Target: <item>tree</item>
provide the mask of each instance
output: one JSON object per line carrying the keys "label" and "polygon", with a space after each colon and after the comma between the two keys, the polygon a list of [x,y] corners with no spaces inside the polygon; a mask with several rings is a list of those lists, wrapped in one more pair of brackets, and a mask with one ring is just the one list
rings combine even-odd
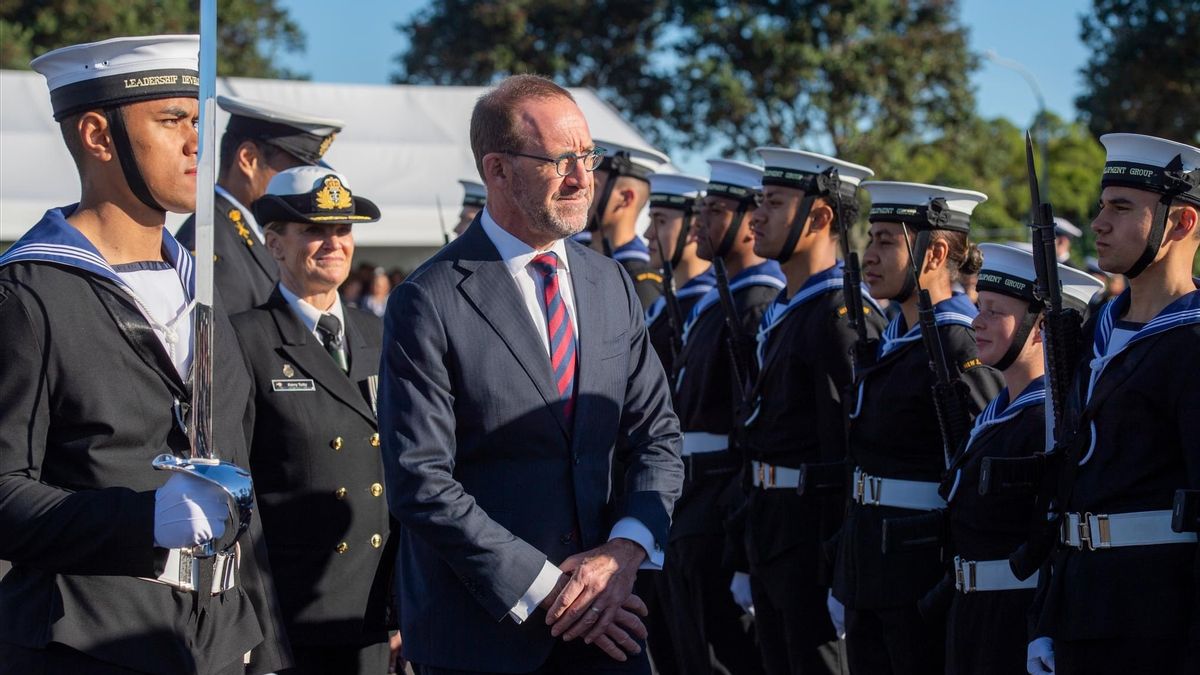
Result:
{"label": "tree", "polygon": [[659,42],[667,4],[666,0],[598,0],[591,2],[576,0],[449,0],[432,4],[396,28],[407,40],[409,48],[395,59],[400,67],[391,79],[398,83],[456,85],[486,85],[512,73],[541,73],[569,86],[590,87],[635,120],[658,116],[662,94],[667,85],[668,73],[654,66],[652,57],[660,52]]}
{"label": "tree", "polygon": [[1200,115],[1196,112],[1195,103],[1200,97],[1200,43],[1196,37],[1200,32],[1200,9],[1195,0],[1094,0],[1091,14],[1082,17],[1081,38],[1093,55],[1082,71],[1086,92],[1075,101],[1094,135],[1118,131],[1149,134],[1187,143],[1200,143]]}
{"label": "tree", "polygon": [[[0,0],[0,69],[27,69],[32,58],[62,46],[122,36],[197,32],[199,27],[198,0],[4,0]],[[222,75],[273,78],[298,76],[272,62],[276,51],[303,52],[305,39],[302,31],[277,0],[219,0],[218,72]]]}

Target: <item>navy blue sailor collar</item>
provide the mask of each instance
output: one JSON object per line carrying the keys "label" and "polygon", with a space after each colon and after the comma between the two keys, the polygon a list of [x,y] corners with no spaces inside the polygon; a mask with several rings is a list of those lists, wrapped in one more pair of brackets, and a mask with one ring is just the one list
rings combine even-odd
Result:
{"label": "navy blue sailor collar", "polygon": [[[951,297],[938,303],[934,307],[936,326],[960,325],[970,328],[979,311],[965,293],[955,292]],[[905,345],[920,339],[920,326],[916,325],[910,328],[906,327],[903,313],[899,311],[885,329],[879,343],[879,358],[883,357]]]}
{"label": "navy blue sailor collar", "polygon": [[1029,383],[1019,396],[1010,402],[1010,393],[1007,388],[1003,389],[976,418],[968,439],[955,461],[959,466],[954,473],[954,480],[944,497],[948,503],[953,500],[961,483],[962,473],[961,463],[967,455],[978,436],[988,429],[1005,423],[1016,417],[1024,410],[1031,407],[1045,404],[1047,395],[1045,376],[1040,376]]}
{"label": "navy blue sailor collar", "polygon": [[[702,296],[714,288],[716,283],[715,273],[710,266],[705,271],[689,280],[675,292],[676,298],[680,300],[697,296]],[[666,296],[659,296],[645,312],[645,323],[650,326],[662,313],[666,307]]]}
{"label": "navy blue sailor collar", "polygon": [[623,262],[632,260],[649,263],[650,259],[650,253],[647,244],[639,237],[635,235],[629,242],[615,249],[612,255],[613,259]]}
{"label": "navy blue sailor collar", "polygon": [[[774,287],[777,291],[786,288],[786,280],[777,261],[768,260],[761,263],[745,268],[729,280],[729,289],[731,294],[745,287],[758,285]],[[705,311],[719,302],[719,291],[716,287],[714,278],[714,286],[694,305],[685,322],[683,339],[686,341],[688,333],[697,320]]]}
{"label": "navy blue sailor collar", "polygon": [[[41,220],[0,257],[0,267],[13,263],[29,261],[51,263],[75,268],[109,280],[136,297],[132,290],[94,246],[80,231],[68,223],[66,218],[76,210],[78,203],[63,207],[49,209]],[[194,295],[194,267],[191,254],[184,249],[167,230],[163,227],[163,254],[182,282],[190,302]]]}

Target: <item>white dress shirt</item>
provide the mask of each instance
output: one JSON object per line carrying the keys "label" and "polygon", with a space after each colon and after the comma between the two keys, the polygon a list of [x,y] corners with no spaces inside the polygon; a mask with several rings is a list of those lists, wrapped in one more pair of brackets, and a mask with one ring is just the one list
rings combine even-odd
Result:
{"label": "white dress shirt", "polygon": [[185,381],[189,379],[193,354],[193,303],[190,303],[178,273],[167,262],[139,262],[114,265],[114,270],[133,292],[137,304],[172,361],[181,378]]}
{"label": "white dress shirt", "polygon": [[[546,252],[556,253],[560,293],[573,327],[576,341],[578,338],[578,322],[575,309],[575,300],[566,246],[563,240],[555,240],[548,249],[539,252],[501,227],[484,207],[480,221],[485,233],[496,248],[514,280],[549,357],[550,348],[546,317],[542,299],[544,281],[541,273],[528,265],[536,256]],[[558,567],[547,560],[533,583],[508,614],[517,622],[522,623],[553,590],[561,573]],[[641,521],[631,517],[624,517],[617,522],[610,532],[609,540],[620,538],[631,540],[646,550],[647,557],[641,569],[661,569],[664,553],[655,547],[652,533]],[[587,358],[587,354],[580,354],[579,358]]]}
{"label": "white dress shirt", "polygon": [[330,314],[337,318],[340,324],[338,336],[344,349],[345,341],[345,322],[343,308],[339,293],[334,293],[334,302],[328,309],[323,311],[313,306],[293,293],[284,283],[280,281],[279,288],[282,295],[295,315],[301,320],[307,330],[320,341],[322,337],[317,329],[318,320],[325,314]]}
{"label": "white dress shirt", "polygon": [[216,193],[231,202],[242,214],[243,219],[253,233],[260,244],[265,244],[264,234],[261,226],[257,222],[252,211],[235,198],[233,195],[220,185],[213,185]]}

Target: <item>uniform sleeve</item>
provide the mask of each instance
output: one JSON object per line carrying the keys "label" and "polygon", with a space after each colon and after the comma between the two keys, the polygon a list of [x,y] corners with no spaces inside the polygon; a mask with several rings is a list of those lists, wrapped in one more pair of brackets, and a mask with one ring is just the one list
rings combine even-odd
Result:
{"label": "uniform sleeve", "polygon": [[546,555],[490,518],[453,476],[456,452],[454,397],[447,360],[448,340],[442,320],[424,288],[411,280],[394,289],[388,303],[380,371],[379,422],[387,495],[390,511],[402,526],[437,552],[476,600],[497,621],[503,619],[532,586],[547,561]]}
{"label": "uniform sleeve", "polygon": [[0,286],[0,363],[4,363],[0,381],[0,496],[0,558],[48,572],[64,574],[157,576],[166,552],[153,545],[154,491],[140,492],[118,487],[74,492],[41,482],[43,463],[47,456],[47,440],[51,432],[50,381],[47,375],[50,343],[46,335],[47,323],[36,297],[7,285]]}
{"label": "uniform sleeve", "polygon": [[[1184,378],[1185,390],[1180,396],[1175,418],[1177,422],[1177,432],[1183,452],[1187,475],[1187,486],[1193,490],[1200,490],[1200,434],[1197,433],[1196,420],[1200,418],[1200,386],[1194,376],[1197,365],[1179,372],[1188,373]],[[1193,566],[1193,598],[1191,610],[1191,622],[1188,629],[1188,642],[1185,662],[1187,666],[1183,672],[1200,672],[1200,544],[1195,547]]]}
{"label": "uniform sleeve", "polygon": [[[845,412],[843,398],[851,384],[852,376],[851,352],[857,336],[844,316],[835,315],[824,322],[824,332],[819,343],[822,348],[819,353],[813,355],[813,401],[817,408],[814,417],[817,427],[814,431],[818,439],[821,461],[826,463],[845,462],[847,441]],[[835,540],[846,511],[845,494],[819,496],[821,507],[819,525],[819,537],[822,542]],[[823,555],[819,575],[822,583],[829,583],[832,578],[831,559]]]}

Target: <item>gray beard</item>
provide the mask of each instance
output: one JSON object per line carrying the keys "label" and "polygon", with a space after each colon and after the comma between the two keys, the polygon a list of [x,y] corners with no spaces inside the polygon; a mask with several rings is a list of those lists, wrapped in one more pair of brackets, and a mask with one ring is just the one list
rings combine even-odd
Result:
{"label": "gray beard", "polygon": [[586,210],[578,219],[578,223],[571,222],[550,211],[546,206],[530,196],[530,191],[526,189],[526,183],[519,173],[514,176],[513,196],[517,206],[526,217],[530,227],[536,231],[553,236],[557,239],[573,236],[583,230],[586,225],[587,217]]}

